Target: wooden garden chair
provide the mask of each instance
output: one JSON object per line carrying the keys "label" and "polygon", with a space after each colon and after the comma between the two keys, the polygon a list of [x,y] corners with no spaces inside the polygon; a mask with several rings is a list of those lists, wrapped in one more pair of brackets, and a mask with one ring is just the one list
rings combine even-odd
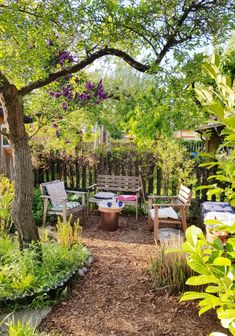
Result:
{"label": "wooden garden chair", "polygon": [[[70,190],[65,190],[64,182],[59,180],[55,180],[53,181],[40,184],[41,196],[44,202],[43,225],[45,225],[47,215],[53,215],[62,216],[64,223],[67,219],[70,215],[73,215],[77,213],[82,212],[82,221],[84,224],[85,200],[85,192],[76,191]],[[75,194],[82,198],[82,204],[76,201],[68,201],[68,194],[70,193]]]}
{"label": "wooden garden chair", "polygon": [[[181,185],[178,196],[148,196],[148,231],[152,222],[154,223],[154,240],[158,242],[158,232],[159,224],[163,223],[172,224],[178,224],[182,229],[185,232],[187,228],[187,223],[186,221],[188,209],[190,205],[192,194],[190,189],[182,185]],[[154,199],[160,199],[168,202],[164,204],[158,203],[153,204]],[[174,210],[178,210],[179,214]]]}

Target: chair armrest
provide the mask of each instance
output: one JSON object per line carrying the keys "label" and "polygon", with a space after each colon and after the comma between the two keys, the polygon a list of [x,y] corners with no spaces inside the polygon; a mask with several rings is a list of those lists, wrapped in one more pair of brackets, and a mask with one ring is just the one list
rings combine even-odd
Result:
{"label": "chair armrest", "polygon": [[176,203],[172,203],[164,204],[158,203],[160,204],[153,204],[154,207],[161,207],[159,206],[163,207],[167,207],[171,206],[178,207],[183,207],[188,205],[188,206],[191,204],[185,204],[181,203],[183,204]]}
{"label": "chair armrest", "polygon": [[155,199],[159,198],[160,199],[165,199],[163,198],[168,199],[166,198],[171,199],[175,199],[179,197],[177,196],[167,196],[153,195],[149,195],[151,196],[146,196],[150,199]]}
{"label": "chair armrest", "polygon": [[55,197],[53,195],[53,197],[46,195],[42,195],[39,197],[46,199],[53,199],[58,200],[67,201],[67,198]]}
{"label": "chair armrest", "polygon": [[90,189],[98,185],[96,184],[94,184],[89,186],[88,185],[87,189]]}
{"label": "chair armrest", "polygon": [[86,192],[80,191],[70,190],[66,190],[67,193],[71,193],[81,195],[81,196],[86,194]]}
{"label": "chair armrest", "polygon": [[141,186],[137,188],[136,187],[135,192],[141,191],[140,190],[143,188]]}

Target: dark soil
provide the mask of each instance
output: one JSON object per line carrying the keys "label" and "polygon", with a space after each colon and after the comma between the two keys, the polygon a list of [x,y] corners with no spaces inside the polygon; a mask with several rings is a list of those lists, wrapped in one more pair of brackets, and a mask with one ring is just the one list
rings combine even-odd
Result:
{"label": "dark soil", "polygon": [[57,330],[65,335],[94,336],[132,336],[137,335],[142,336],[146,335],[153,336],[163,335],[176,336],[184,335],[191,336],[205,336],[214,331],[223,331],[213,311],[205,314],[201,317],[198,316],[198,311],[194,303],[179,303],[179,298],[166,295],[160,295],[152,288],[150,276],[147,271],[150,263],[150,259],[154,256],[155,248],[152,233],[147,233],[146,226],[147,219],[142,217],[136,222],[133,216],[120,216],[118,230],[114,232],[106,232],[99,229],[99,215],[95,213],[87,218],[87,223],[83,231],[82,239],[94,255],[95,261],[86,277],[78,281],[74,285],[69,296],[53,308],[51,312],[43,321],[40,326],[41,331]]}

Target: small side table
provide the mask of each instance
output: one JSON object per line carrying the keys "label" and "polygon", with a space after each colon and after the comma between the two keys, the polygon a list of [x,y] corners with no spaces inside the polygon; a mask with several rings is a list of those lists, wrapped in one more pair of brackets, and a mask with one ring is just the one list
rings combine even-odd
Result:
{"label": "small side table", "polygon": [[[123,203],[120,207],[118,203],[119,202],[101,202],[99,203],[98,204],[99,208],[97,209],[99,210],[101,214],[100,225],[101,229],[108,231],[116,231],[118,228],[119,213],[120,213],[124,206],[124,204]],[[111,207],[107,205],[111,203]]]}

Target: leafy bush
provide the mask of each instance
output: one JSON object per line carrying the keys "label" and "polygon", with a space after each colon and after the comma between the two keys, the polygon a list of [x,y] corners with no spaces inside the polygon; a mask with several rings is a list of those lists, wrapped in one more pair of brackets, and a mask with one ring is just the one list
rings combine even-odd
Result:
{"label": "leafy bush", "polygon": [[34,190],[33,207],[32,206],[33,215],[36,225],[41,225],[42,223],[43,213],[44,205],[43,207],[43,202],[41,196],[41,192],[39,188],[35,188]]}
{"label": "leafy bush", "polygon": [[181,252],[172,252],[166,246],[162,245],[157,247],[156,256],[152,261],[150,271],[153,285],[156,290],[162,290],[166,292],[171,294],[182,293],[186,288],[185,282],[187,278],[193,274],[193,272],[187,264],[186,257],[185,253]]}
{"label": "leafy bush", "polygon": [[0,176],[0,231],[3,232],[8,232],[10,229],[12,224],[10,211],[11,213],[11,205],[14,198],[14,184],[7,178],[3,176]]}
{"label": "leafy bush", "polygon": [[155,153],[158,166],[162,172],[162,183],[163,181],[164,194],[168,195],[169,186],[174,185],[176,190],[181,183],[186,185],[190,185],[195,183],[195,174],[193,173],[195,161],[190,159],[190,156],[186,149],[175,140],[165,138],[160,140],[155,149]]}
{"label": "leafy bush", "polygon": [[219,122],[221,122],[225,127],[221,135],[223,135],[225,141],[219,148],[215,155],[205,155],[207,159],[206,163],[200,164],[210,169],[216,166],[216,174],[209,177],[209,180],[212,179],[216,182],[208,186],[203,186],[198,188],[209,188],[207,194],[210,198],[213,195],[220,196],[222,193],[232,206],[235,206],[235,160],[234,162],[235,154],[235,117],[234,113],[235,105],[235,98],[234,85],[232,79],[229,77],[221,74],[220,68],[220,60],[218,56],[214,55],[211,60],[211,63],[204,64],[204,68],[206,72],[215,83],[215,87],[205,87],[198,84],[196,91],[198,98],[204,107],[204,109],[210,113],[215,115]]}
{"label": "leafy bush", "polygon": [[[233,237],[229,238],[224,246],[222,242],[218,237],[213,242],[208,243],[202,231],[197,226],[190,226],[186,232],[186,237],[187,241],[182,245],[183,251],[188,254],[187,261],[191,269],[195,271],[198,275],[191,277],[187,280],[186,284],[193,286],[202,285],[206,285],[204,292],[191,291],[187,292],[181,297],[181,301],[200,299],[199,305],[200,309],[199,314],[200,315],[213,308],[216,309],[217,315],[224,327],[229,329],[232,334],[235,335],[235,266],[234,262],[235,258],[235,238]],[[216,228],[221,231],[235,234],[235,224],[229,227],[220,225]],[[218,221],[208,221],[208,224],[213,224],[218,223]]]}
{"label": "leafy bush", "polygon": [[5,238],[1,238],[1,242],[7,247],[6,250],[0,249],[1,256],[0,271],[0,300],[4,300],[8,297],[16,297],[20,295],[27,294],[34,292],[42,292],[46,289],[56,285],[62,281],[71,274],[74,270],[83,265],[89,255],[88,250],[79,243],[70,246],[47,242],[42,244],[42,262],[37,261],[36,255],[37,251],[33,246],[21,252],[17,242],[14,238],[10,248],[9,243],[9,238]]}

